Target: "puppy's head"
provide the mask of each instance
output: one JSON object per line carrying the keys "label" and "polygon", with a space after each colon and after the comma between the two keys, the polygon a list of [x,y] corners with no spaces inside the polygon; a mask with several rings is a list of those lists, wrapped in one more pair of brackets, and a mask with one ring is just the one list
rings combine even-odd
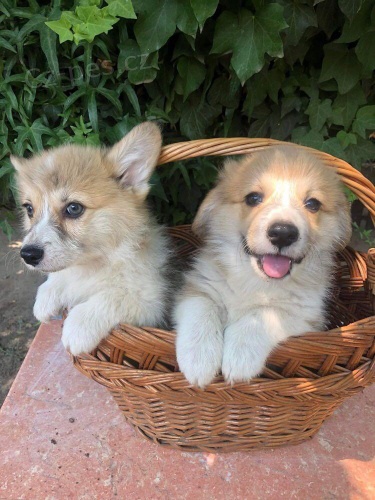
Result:
{"label": "puppy's head", "polygon": [[350,239],[351,229],[349,206],[343,191],[338,174],[334,170],[327,167],[312,154],[291,145],[277,147],[245,157],[238,162],[230,160],[226,162],[217,186],[207,196],[200,208],[192,227],[204,240],[206,236],[216,243],[225,242],[233,247],[240,245],[241,251],[248,255],[252,266],[260,276],[267,278],[283,278],[287,276],[308,257],[314,255],[320,259],[345,246]]}
{"label": "puppy's head", "polygon": [[21,202],[24,208],[24,225],[26,233],[21,250],[21,255],[28,267],[46,272],[58,271],[75,264],[86,263],[93,259],[104,257],[119,245],[124,239],[131,240],[133,234],[144,224],[145,206],[144,201],[149,189],[148,181],[153,171],[160,153],[161,145],[161,135],[158,127],[151,123],[143,123],[135,128],[120,141],[111,148],[107,149],[67,145],[43,152],[29,159],[25,159],[12,156],[11,160],[17,172],[17,183]]}

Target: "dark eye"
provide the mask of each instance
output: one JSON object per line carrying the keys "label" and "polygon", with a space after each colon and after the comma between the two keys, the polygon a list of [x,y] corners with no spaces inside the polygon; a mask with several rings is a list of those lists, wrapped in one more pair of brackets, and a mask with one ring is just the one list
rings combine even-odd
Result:
{"label": "dark eye", "polygon": [[71,202],[73,203],[68,204],[65,209],[65,215],[70,218],[78,218],[84,211],[84,206],[80,204],[75,202]]}
{"label": "dark eye", "polygon": [[306,200],[304,205],[306,209],[313,213],[315,213],[320,210],[321,205],[322,205],[320,201],[314,198],[309,198],[311,199]]}
{"label": "dark eye", "polygon": [[34,210],[31,204],[30,203],[26,203],[21,206],[25,207],[27,214],[30,217],[28,218],[32,218],[34,213]]}
{"label": "dark eye", "polygon": [[245,203],[249,206],[253,207],[258,205],[262,203],[263,199],[263,195],[260,193],[257,192],[253,192],[245,196]]}

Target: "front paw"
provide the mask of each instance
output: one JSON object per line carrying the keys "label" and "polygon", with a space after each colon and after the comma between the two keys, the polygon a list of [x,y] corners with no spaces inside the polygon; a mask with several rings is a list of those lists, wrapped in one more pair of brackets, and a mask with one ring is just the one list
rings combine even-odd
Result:
{"label": "front paw", "polygon": [[70,353],[76,356],[83,353],[89,353],[95,349],[102,339],[106,337],[110,332],[104,328],[101,328],[97,321],[92,318],[93,314],[93,311],[88,315],[84,303],[76,306],[70,311],[68,316],[64,322],[62,336],[62,342],[65,348],[70,351]]}
{"label": "front paw", "polygon": [[238,342],[234,339],[228,339],[226,334],[224,349],[222,371],[224,378],[228,383],[232,384],[236,382],[247,382],[261,374],[261,373],[264,368],[267,358],[270,353],[266,347],[259,349],[259,344],[254,343],[247,339],[245,343]]}
{"label": "front paw", "polygon": [[38,289],[36,299],[33,310],[33,313],[37,320],[43,323],[49,322],[52,317],[57,316],[60,312],[61,308],[55,292],[47,283],[43,283]]}
{"label": "front paw", "polygon": [[220,357],[212,353],[208,352],[200,346],[197,346],[184,353],[178,353],[177,358],[178,364],[181,371],[190,384],[203,388],[210,384],[219,371],[221,364],[221,354]]}

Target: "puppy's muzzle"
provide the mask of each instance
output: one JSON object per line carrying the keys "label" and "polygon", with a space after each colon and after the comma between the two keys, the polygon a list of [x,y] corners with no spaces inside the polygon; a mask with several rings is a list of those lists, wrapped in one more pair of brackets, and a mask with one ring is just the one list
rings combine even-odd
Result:
{"label": "puppy's muzzle", "polygon": [[289,246],[298,240],[299,236],[299,232],[297,227],[292,224],[278,223],[274,223],[268,228],[267,235],[270,242],[280,250],[284,247]]}
{"label": "puppy's muzzle", "polygon": [[34,267],[40,263],[44,256],[44,251],[42,248],[32,245],[27,245],[22,248],[21,249],[20,254],[25,263]]}

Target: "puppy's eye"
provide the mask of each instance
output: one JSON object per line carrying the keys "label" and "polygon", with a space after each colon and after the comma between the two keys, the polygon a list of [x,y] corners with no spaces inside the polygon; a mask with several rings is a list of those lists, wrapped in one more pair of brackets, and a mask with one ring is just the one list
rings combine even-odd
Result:
{"label": "puppy's eye", "polygon": [[311,199],[306,200],[304,205],[306,209],[313,213],[314,213],[318,212],[321,206],[322,205],[320,201],[314,198],[309,198]]}
{"label": "puppy's eye", "polygon": [[75,202],[72,202],[66,206],[65,211],[64,213],[66,217],[73,218],[77,218],[82,215],[84,211],[84,207],[80,204]]}
{"label": "puppy's eye", "polygon": [[26,210],[27,214],[30,217],[28,218],[32,218],[34,213],[34,210],[31,204],[30,203],[26,203],[22,205]]}
{"label": "puppy's eye", "polygon": [[252,192],[245,196],[245,202],[248,206],[253,207],[254,207],[262,203],[263,199],[263,195],[260,193],[256,192]]}

